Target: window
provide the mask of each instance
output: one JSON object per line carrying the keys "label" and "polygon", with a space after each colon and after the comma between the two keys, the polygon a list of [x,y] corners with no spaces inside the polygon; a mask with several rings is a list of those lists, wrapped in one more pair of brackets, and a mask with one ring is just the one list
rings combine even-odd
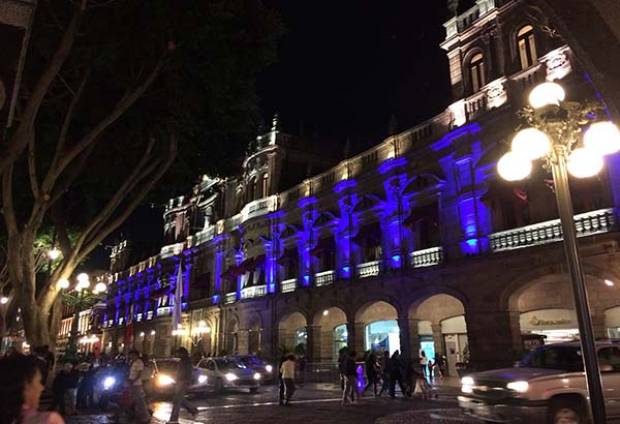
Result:
{"label": "window", "polygon": [[583,371],[583,364],[579,347],[570,347],[558,346],[556,347],[545,347],[537,349],[525,357],[520,363],[520,367],[535,368],[550,369],[571,372]]}
{"label": "window", "polygon": [[599,350],[598,355],[600,365],[607,365],[612,367],[613,371],[617,372],[620,371],[620,349],[616,347],[607,347]]}
{"label": "window", "polygon": [[484,64],[483,56],[481,53],[477,53],[471,58],[470,65],[470,69],[471,83],[472,93],[476,93],[486,84]]}
{"label": "window", "polygon": [[269,195],[269,191],[268,178],[269,176],[266,172],[264,175],[263,173],[262,186],[262,196],[265,197]]}
{"label": "window", "polygon": [[517,43],[521,66],[523,70],[533,66],[537,59],[537,53],[535,40],[533,26],[527,25],[519,30],[517,36]]}

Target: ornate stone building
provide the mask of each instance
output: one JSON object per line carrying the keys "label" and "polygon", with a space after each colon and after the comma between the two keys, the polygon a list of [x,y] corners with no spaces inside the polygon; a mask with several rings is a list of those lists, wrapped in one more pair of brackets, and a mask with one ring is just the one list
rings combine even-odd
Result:
{"label": "ornate stone building", "polygon": [[[158,255],[127,268],[122,266],[123,246],[115,250],[104,324],[104,348],[114,351],[130,345],[157,355],[168,354],[173,346],[181,344],[210,353],[255,353],[274,358],[279,349],[304,351],[310,361],[334,361],[339,348],[350,344],[356,351],[401,349],[407,356],[416,356],[421,349],[446,355],[450,374],[459,362],[469,361],[478,368],[511,363],[535,335],[545,336],[549,342],[575,337],[577,326],[566,272],[551,178],[542,168],[521,184],[502,183],[494,167],[519,123],[517,115],[532,85],[545,80],[560,80],[572,99],[592,98],[597,94],[581,72],[572,50],[546,31],[546,17],[522,1],[478,0],[470,10],[459,11],[445,24],[446,38],[442,45],[449,59],[453,101],[444,112],[359,154],[343,160],[327,151],[312,152],[312,142],[281,132],[276,124],[252,145],[238,177],[202,179],[188,196],[172,199],[164,212],[167,243]],[[620,200],[620,159],[612,157],[599,177],[571,182],[595,328],[598,337],[614,336],[620,326],[620,276],[617,217]],[[177,303],[182,312],[174,329],[172,316]]]}

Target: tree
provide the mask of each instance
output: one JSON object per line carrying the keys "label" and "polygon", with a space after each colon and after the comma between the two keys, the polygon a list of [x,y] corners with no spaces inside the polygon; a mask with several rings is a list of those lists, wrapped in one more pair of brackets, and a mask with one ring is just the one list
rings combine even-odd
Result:
{"label": "tree", "polygon": [[[2,210],[6,243],[8,280],[15,303],[20,307],[26,337],[31,345],[53,344],[58,320],[54,317],[59,291],[56,282],[63,278],[69,279],[87,256],[115,231],[158,185],[175,162],[185,171],[192,165],[192,174],[215,163],[196,164],[196,158],[205,158],[205,151],[233,152],[240,143],[229,143],[248,135],[258,117],[254,87],[254,76],[275,58],[275,42],[280,31],[278,19],[257,0],[207,0],[203,1],[169,0],[47,0],[39,3],[32,31],[15,124],[4,137],[0,159]],[[46,273],[38,272],[36,240],[50,230],[63,255]]]}

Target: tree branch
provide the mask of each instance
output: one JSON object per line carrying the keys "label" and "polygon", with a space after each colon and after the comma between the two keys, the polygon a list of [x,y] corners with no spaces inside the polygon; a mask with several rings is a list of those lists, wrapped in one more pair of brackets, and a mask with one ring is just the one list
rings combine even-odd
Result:
{"label": "tree branch", "polygon": [[30,97],[20,118],[20,123],[14,136],[10,138],[4,153],[0,156],[0,172],[3,172],[9,164],[13,163],[26,146],[28,142],[27,133],[33,126],[39,111],[41,105],[53,82],[69,56],[74,43],[82,16],[86,8],[87,0],[82,0],[79,6],[75,11],[62,37],[56,50],[52,56],[47,66],[36,83]]}
{"label": "tree branch", "polygon": [[13,166],[11,163],[2,175],[2,209],[5,223],[9,236],[10,237],[18,234],[18,226],[15,214],[13,195]]}
{"label": "tree branch", "polygon": [[28,158],[27,156],[29,179],[30,181],[31,191],[36,202],[40,195],[37,173],[36,165],[35,144],[34,128],[29,138],[28,145]]}

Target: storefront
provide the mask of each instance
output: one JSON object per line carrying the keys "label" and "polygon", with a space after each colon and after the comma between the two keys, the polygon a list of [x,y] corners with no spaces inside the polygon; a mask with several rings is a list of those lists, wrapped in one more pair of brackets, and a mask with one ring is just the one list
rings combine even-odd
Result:
{"label": "storefront", "polygon": [[544,309],[526,312],[520,315],[520,328],[525,341],[524,347],[528,349],[529,340],[531,335],[538,335],[544,337],[544,344],[550,344],[577,340],[579,336],[578,326],[575,311],[568,309],[561,309]]}
{"label": "storefront", "polygon": [[365,349],[379,352],[388,351],[391,356],[396,350],[400,350],[400,330],[396,320],[375,321],[366,326],[366,344]]}

